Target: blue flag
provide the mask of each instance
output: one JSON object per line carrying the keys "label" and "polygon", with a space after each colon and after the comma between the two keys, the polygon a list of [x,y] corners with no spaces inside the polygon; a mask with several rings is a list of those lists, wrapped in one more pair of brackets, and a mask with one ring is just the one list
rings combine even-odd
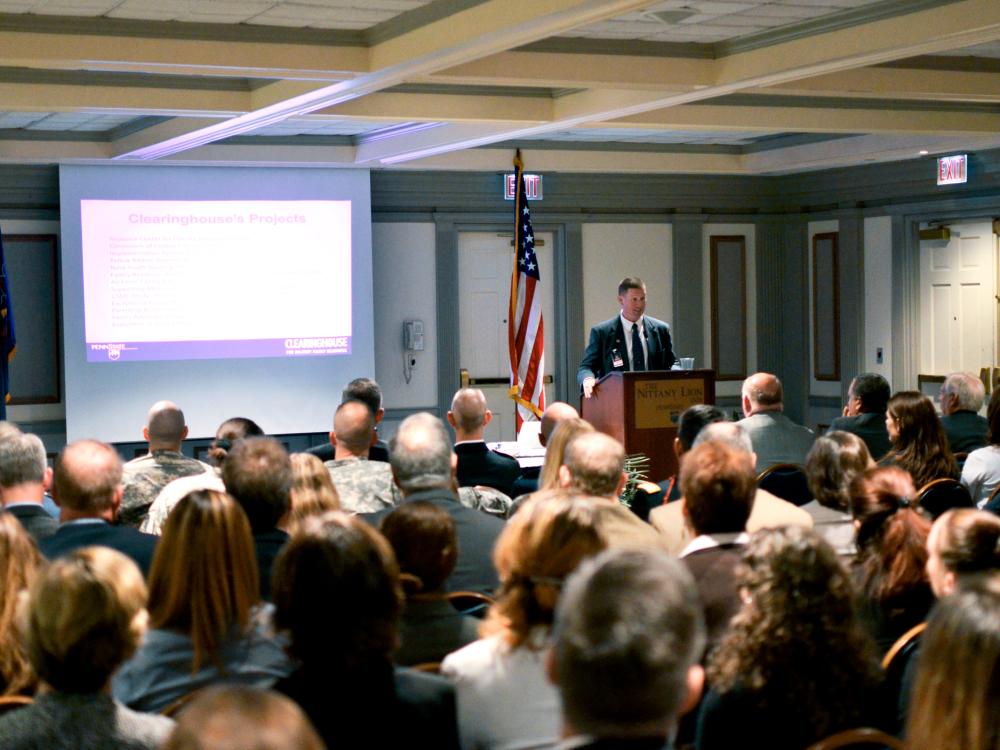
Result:
{"label": "blue flag", "polygon": [[3,394],[0,404],[0,419],[6,419],[6,405],[10,400],[9,362],[15,354],[16,343],[13,312],[11,302],[7,268],[3,248],[2,233],[0,233],[0,390]]}

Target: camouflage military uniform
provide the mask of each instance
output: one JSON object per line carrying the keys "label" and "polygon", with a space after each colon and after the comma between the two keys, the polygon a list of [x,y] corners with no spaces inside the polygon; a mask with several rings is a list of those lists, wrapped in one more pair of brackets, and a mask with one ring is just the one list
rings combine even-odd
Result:
{"label": "camouflage military uniform", "polygon": [[168,516],[175,506],[189,493],[198,490],[212,490],[220,492],[226,491],[218,470],[210,467],[207,471],[171,481],[158,495],[149,509],[148,514],[140,527],[141,532],[160,536]]}
{"label": "camouflage military uniform", "polygon": [[373,512],[397,505],[401,499],[401,494],[393,481],[390,464],[354,457],[324,462],[338,493],[341,506],[344,511],[354,513],[366,513]]}
{"label": "camouflage military uniform", "polygon": [[175,479],[205,472],[210,467],[202,462],[175,451],[159,450],[140,457],[126,463],[123,468],[124,495],[119,514],[119,520],[121,524],[138,528],[145,518],[153,502],[163,487]]}

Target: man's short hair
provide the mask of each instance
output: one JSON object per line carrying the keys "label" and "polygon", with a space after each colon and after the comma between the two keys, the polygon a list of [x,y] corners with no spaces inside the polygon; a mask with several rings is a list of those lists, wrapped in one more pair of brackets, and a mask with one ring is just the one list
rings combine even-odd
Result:
{"label": "man's short hair", "polygon": [[684,450],[688,451],[692,448],[698,435],[704,427],[713,423],[726,421],[725,414],[714,405],[696,404],[686,409],[680,417],[677,436]]}
{"label": "man's short hair", "polygon": [[732,422],[716,422],[708,425],[701,430],[693,444],[693,448],[710,441],[722,443],[736,450],[749,454],[753,453],[753,445],[748,433],[740,424]]}
{"label": "man's short hair", "polygon": [[452,445],[447,431],[441,420],[426,411],[410,416],[403,420],[390,443],[390,462],[396,483],[403,492],[450,486],[452,473],[451,465]]}
{"label": "man's short hair", "polygon": [[744,530],[752,507],[756,486],[754,467],[749,454],[720,442],[710,441],[698,445],[681,458],[680,484],[687,515],[695,534],[736,533]]}
{"label": "man's short hair", "polygon": [[373,440],[375,427],[374,414],[362,400],[352,399],[341,403],[336,410],[334,420],[334,432],[337,443],[354,455],[367,454]]}
{"label": "man's short hair", "polygon": [[618,296],[622,296],[626,294],[629,289],[639,289],[645,291],[646,287],[642,279],[635,277],[627,277],[622,279],[618,287]]}
{"label": "man's short hair", "polygon": [[487,405],[486,397],[480,389],[474,388],[463,388],[455,393],[451,405],[451,414],[458,429],[464,433],[473,433],[483,426],[486,417]]}
{"label": "man's short hair", "polygon": [[858,399],[861,405],[860,410],[864,413],[871,413],[884,414],[891,394],[891,389],[889,383],[882,375],[875,373],[862,373],[855,377],[850,386],[850,394]]}
{"label": "man's short hair", "polygon": [[[745,380],[742,387],[742,393],[749,399],[752,404],[766,407],[783,405],[783,388],[779,379],[775,376],[765,373],[756,373]],[[763,378],[758,376],[767,376],[762,384],[758,382]]]}
{"label": "man's short hair", "polygon": [[293,473],[289,454],[280,442],[271,438],[258,437],[238,440],[227,455],[222,466],[222,477],[227,492],[234,497],[247,514],[253,533],[257,534],[273,530],[281,518],[288,511],[290,490],[293,482]]}
{"label": "man's short hair", "polygon": [[556,613],[554,628],[555,679],[562,698],[564,716],[577,733],[599,738],[666,735],[676,719],[687,693],[687,673],[703,652],[705,640],[704,625],[696,587],[684,564],[662,552],[652,550],[612,549],[582,563],[565,585]]}
{"label": "man's short hair", "polygon": [[47,465],[45,448],[41,440],[35,434],[19,433],[0,441],[0,487],[13,487],[23,484],[41,484],[44,480]]}
{"label": "man's short hair", "polygon": [[598,432],[586,432],[577,436],[566,446],[563,461],[572,478],[573,487],[587,494],[603,497],[614,496],[618,488],[624,468],[625,452],[621,443],[606,434]]}
{"label": "man's short hair", "polygon": [[54,470],[53,491],[59,505],[81,513],[98,515],[113,507],[115,494],[122,482],[122,462],[116,451],[108,444],[89,439],[75,442],[66,446],[58,456]]}
{"label": "man's short hair", "polygon": [[184,436],[185,418],[182,410],[171,402],[162,401],[156,403],[150,410],[147,416],[148,441],[152,443],[169,444],[178,444],[182,441]]}
{"label": "man's short hair", "polygon": [[346,385],[342,393],[342,402],[353,400],[361,401],[367,405],[373,416],[377,414],[382,407],[382,394],[379,386],[376,381],[369,378],[356,378]]}
{"label": "man's short hair", "polygon": [[985,389],[981,380],[967,373],[961,372],[948,374],[941,388],[942,395],[950,395],[955,397],[956,401],[955,410],[978,412],[981,408],[985,399]]}

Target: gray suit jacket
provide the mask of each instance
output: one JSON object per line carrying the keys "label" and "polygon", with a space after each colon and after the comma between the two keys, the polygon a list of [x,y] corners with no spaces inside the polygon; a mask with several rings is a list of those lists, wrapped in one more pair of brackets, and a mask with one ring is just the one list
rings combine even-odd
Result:
{"label": "gray suit jacket", "polygon": [[780,412],[770,411],[755,414],[738,422],[750,437],[757,460],[756,470],[759,472],[775,464],[788,463],[804,466],[807,455],[815,439],[814,433],[806,427],[794,423]]}

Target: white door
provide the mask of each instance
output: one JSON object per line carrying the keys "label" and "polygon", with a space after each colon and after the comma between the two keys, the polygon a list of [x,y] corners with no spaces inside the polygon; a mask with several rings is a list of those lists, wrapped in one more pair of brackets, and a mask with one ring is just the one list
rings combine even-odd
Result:
{"label": "white door", "polygon": [[924,241],[920,243],[921,289],[920,373],[942,375],[956,371],[968,371],[978,374],[981,367],[989,367],[995,363],[996,323],[996,245],[990,222],[977,222],[950,226],[951,236],[948,241]]}
{"label": "white door", "polygon": [[[483,390],[494,417],[486,432],[487,442],[516,440],[514,403],[507,395],[509,385],[508,316],[511,274],[514,261],[514,250],[509,232],[505,235],[494,232],[468,232],[459,234],[458,240],[460,301],[458,310],[460,333],[460,364],[474,380],[500,380],[497,384],[476,386]],[[554,335],[554,290],[553,234],[545,232],[535,232],[535,250],[539,261],[545,334],[546,363],[555,362]],[[552,384],[546,386],[546,400],[552,397]]]}

